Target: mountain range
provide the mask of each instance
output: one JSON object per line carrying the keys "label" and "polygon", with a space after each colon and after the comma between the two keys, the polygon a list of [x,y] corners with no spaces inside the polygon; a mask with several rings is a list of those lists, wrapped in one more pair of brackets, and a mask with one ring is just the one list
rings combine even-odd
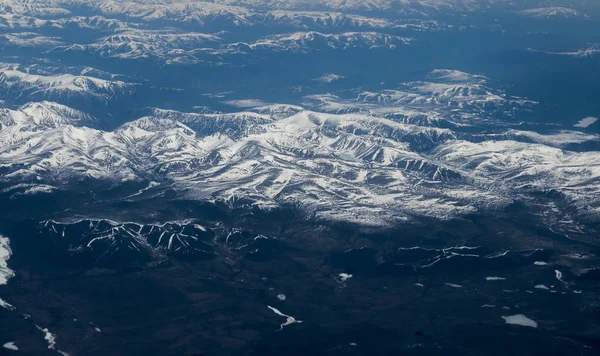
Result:
{"label": "mountain range", "polygon": [[[582,219],[596,218],[600,210],[600,160],[595,152],[576,152],[573,147],[600,141],[599,136],[575,131],[547,129],[545,133],[514,129],[497,121],[492,132],[493,119],[478,116],[492,105],[525,108],[532,103],[500,94],[485,86],[485,78],[458,72],[437,70],[427,77],[435,82],[406,83],[406,92],[360,94],[354,102],[358,109],[334,113],[319,112],[297,106],[275,105],[252,108],[245,112],[218,114],[197,114],[152,108],[143,116],[109,131],[98,130],[98,119],[63,105],[47,102],[26,105],[16,110],[4,109],[0,143],[0,167],[5,171],[1,181],[20,195],[67,189],[78,180],[92,179],[118,184],[129,181],[148,182],[148,189],[131,199],[140,199],[173,188],[184,198],[202,201],[220,201],[232,204],[239,201],[268,210],[279,206],[296,205],[315,217],[378,225],[410,220],[411,216],[452,217],[483,210],[503,208],[516,200],[527,200],[530,195],[553,191],[561,195],[562,208]],[[454,129],[440,127],[437,120],[408,120],[400,113],[394,113],[394,107],[410,108],[430,117],[454,123]],[[452,118],[446,115],[455,107],[468,116]],[[477,120],[486,120],[486,128],[479,132]]]}

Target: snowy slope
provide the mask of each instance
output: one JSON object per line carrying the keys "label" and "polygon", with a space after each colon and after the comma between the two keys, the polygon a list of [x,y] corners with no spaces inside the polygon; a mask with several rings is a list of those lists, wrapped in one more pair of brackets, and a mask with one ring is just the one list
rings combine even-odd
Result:
{"label": "snowy slope", "polygon": [[524,16],[536,18],[585,18],[588,16],[578,11],[571,8],[561,7],[546,7],[542,8],[536,8],[524,10],[519,12],[519,14]]}
{"label": "snowy slope", "polygon": [[321,111],[336,113],[358,112],[369,115],[382,116],[395,121],[420,125],[454,127],[490,121],[499,116],[511,117],[518,113],[528,111],[538,103],[522,98],[509,96],[489,84],[487,78],[454,70],[448,70],[436,69],[429,74],[427,80],[400,84],[399,88],[376,91],[363,91],[353,92],[353,96],[344,93],[344,97],[330,93],[306,96],[304,102],[305,106]]}
{"label": "snowy slope", "polygon": [[163,223],[150,223],[122,222],[104,219],[68,219],[63,221],[45,220],[38,225],[39,238],[44,240],[51,249],[48,253],[65,257],[66,250],[70,261],[97,265],[110,264],[159,261],[168,258],[184,259],[191,258],[195,260],[216,257],[222,249],[234,248],[238,251],[250,253],[258,248],[275,247],[279,240],[241,229],[224,227],[221,223],[205,223],[201,225],[193,221],[174,221]]}
{"label": "snowy slope", "polygon": [[6,97],[14,97],[19,99],[60,101],[81,100],[85,102],[96,101],[106,103],[114,97],[130,95],[135,91],[136,85],[117,80],[108,80],[85,75],[75,75],[68,73],[54,75],[45,73],[37,74],[35,68],[23,67],[17,64],[0,64],[0,90]]}
{"label": "snowy slope", "polygon": [[[598,158],[595,152],[567,152],[569,146],[600,142],[598,135],[566,130],[543,133],[510,128],[492,117],[501,111],[526,110],[532,103],[523,99],[510,97],[490,87],[487,78],[458,71],[436,70],[429,74],[427,80],[401,84],[401,88],[377,93],[361,92],[353,99],[343,99],[331,94],[307,98],[307,104],[316,109],[280,104],[265,106],[261,103],[237,113],[186,113],[172,110],[150,109],[143,116],[112,131],[100,131],[94,117],[52,102],[31,103],[17,110],[3,109],[0,116],[0,166],[4,171],[2,183],[16,186],[25,181],[39,183],[41,192],[69,188],[72,183],[86,178],[116,183],[131,181],[153,182],[180,191],[182,197],[203,201],[219,200],[233,205],[250,204],[267,209],[288,204],[302,207],[316,217],[374,224],[384,224],[417,216],[451,217],[479,210],[504,206],[531,193],[553,190],[561,193],[585,215],[596,215],[600,199]],[[487,124],[478,130],[483,119]]]}
{"label": "snowy slope", "polygon": [[251,50],[289,51],[300,52],[330,48],[331,49],[365,48],[369,49],[378,48],[387,48],[392,49],[400,45],[404,45],[408,44],[413,40],[404,37],[388,35],[383,33],[373,32],[350,32],[335,34],[326,34],[313,31],[308,32],[299,32],[288,34],[275,35],[264,38],[252,43],[242,43],[229,45],[226,49]]}
{"label": "snowy slope", "polygon": [[170,62],[193,63],[197,60],[194,57],[193,50],[204,48],[205,45],[217,43],[221,40],[218,36],[208,34],[196,33],[181,33],[172,31],[129,30],[105,37],[101,38],[95,42],[90,44],[74,44],[55,49],[58,51],[72,52],[90,52],[99,56],[104,57],[123,59],[158,58],[166,60]]}
{"label": "snowy slope", "polygon": [[[294,108],[285,115],[278,114],[286,107],[258,107],[259,113],[248,112],[236,114],[189,114],[172,111],[156,110],[111,132],[105,132],[85,127],[91,118],[77,112],[47,104],[39,107],[25,107],[16,112],[7,111],[1,116],[3,125],[0,149],[0,166],[9,171],[2,177],[3,183],[18,182],[32,178],[46,185],[67,188],[71,182],[87,177],[114,182],[137,180],[161,182],[183,192],[183,196],[198,200],[219,200],[233,204],[243,199],[264,208],[270,208],[285,204],[295,204],[322,218],[347,220],[370,224],[383,224],[417,215],[450,217],[482,209],[502,206],[524,194],[552,189],[563,192],[588,214],[593,214],[599,195],[600,163],[594,152],[567,152],[558,147],[565,143],[597,140],[597,136],[563,132],[557,136],[511,131],[482,142],[479,134],[470,141],[460,139],[451,130],[402,123],[383,118],[359,114],[328,114]],[[594,203],[584,210],[584,200]]]}

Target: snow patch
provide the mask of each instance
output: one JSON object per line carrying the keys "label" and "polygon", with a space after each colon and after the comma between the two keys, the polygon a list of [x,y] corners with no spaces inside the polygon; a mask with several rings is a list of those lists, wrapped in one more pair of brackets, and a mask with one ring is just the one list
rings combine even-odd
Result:
{"label": "snow patch", "polygon": [[8,281],[8,280],[14,276],[14,272],[8,267],[7,262],[11,255],[12,255],[12,251],[9,245],[10,241],[9,239],[1,235],[0,236],[0,285],[5,285]]}
{"label": "snow patch", "polygon": [[574,9],[565,7],[544,7],[542,8],[533,8],[518,12],[519,14],[535,18],[542,18],[546,19],[557,18],[586,18],[589,16]]}
{"label": "snow patch", "polygon": [[15,307],[1,298],[0,299],[0,307],[2,307],[10,311],[12,311],[16,309]]}
{"label": "snow patch", "polygon": [[286,318],[286,322],[280,325],[280,329],[278,330],[283,330],[285,327],[295,323],[303,323],[301,322],[303,321],[297,320],[293,317],[282,313],[282,312],[277,309],[270,306],[266,306],[273,312],[278,315]]}
{"label": "snow patch", "polygon": [[553,55],[565,56],[579,58],[587,58],[592,57],[600,53],[600,45],[595,44],[591,46],[574,51],[557,52],[547,51],[542,50],[528,49],[532,52],[538,52]]}
{"label": "snow patch", "polygon": [[578,122],[578,123],[573,126],[575,127],[582,128],[586,128],[598,121],[599,119],[595,117],[586,117]]}
{"label": "snow patch", "polygon": [[250,108],[261,107],[270,105],[271,104],[265,102],[258,99],[242,99],[238,100],[231,100],[223,102],[225,104],[236,107],[243,108]]}
{"label": "snow patch", "polygon": [[524,326],[528,327],[537,328],[537,323],[529,318],[522,314],[516,314],[518,315],[506,316],[502,316],[502,317],[508,325],[509,324]]}
{"label": "snow patch", "polygon": [[2,346],[6,349],[14,351],[18,351],[19,349],[15,344],[14,342],[8,342],[6,343]]}
{"label": "snow patch", "polygon": [[340,75],[334,74],[327,74],[313,80],[325,83],[330,83],[344,79],[345,79],[345,77]]}
{"label": "snow patch", "polygon": [[556,279],[563,283],[563,284],[567,284],[568,283],[563,280],[563,275],[561,271],[557,270],[555,270],[555,275]]}
{"label": "snow patch", "polygon": [[353,275],[351,274],[344,273],[340,273],[339,276],[339,281],[343,283],[344,282],[353,277]]}
{"label": "snow patch", "polygon": [[446,283],[444,284],[453,288],[463,288],[463,286],[458,284]]}
{"label": "snow patch", "polygon": [[58,353],[64,356],[69,356],[69,354],[62,351],[56,349],[56,335],[50,332],[47,328],[43,328],[37,325],[35,325],[37,329],[43,332],[44,334],[44,338],[47,342],[48,346],[48,349],[53,350],[54,350]]}

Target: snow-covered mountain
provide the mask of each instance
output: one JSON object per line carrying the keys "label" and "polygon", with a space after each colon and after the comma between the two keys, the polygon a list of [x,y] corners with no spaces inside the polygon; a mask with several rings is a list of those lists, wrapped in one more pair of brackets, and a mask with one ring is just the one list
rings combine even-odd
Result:
{"label": "snow-covered mountain", "polygon": [[409,44],[412,40],[409,38],[395,36],[374,32],[351,32],[336,34],[326,34],[312,31],[310,32],[300,32],[288,34],[273,35],[249,44],[241,43],[229,45],[228,49],[234,49],[239,51],[266,50],[278,52],[283,51],[302,52],[323,49],[338,49],[361,48],[373,49],[374,48],[387,48],[391,49],[397,46]]}
{"label": "snow-covered mountain", "polygon": [[369,17],[353,14],[347,14],[339,12],[299,11],[273,10],[264,14],[261,19],[258,14],[252,21],[257,24],[262,24],[270,26],[288,26],[300,28],[331,28],[350,27],[379,29],[388,28],[393,28],[395,23],[383,18]]}
{"label": "snow-covered mountain", "polygon": [[[51,103],[26,106],[17,111],[4,110],[1,123],[0,166],[6,173],[2,178],[3,185],[31,182],[62,189],[81,179],[92,179],[115,183],[130,181],[153,182],[153,191],[168,187],[180,191],[181,197],[201,201],[222,201],[235,206],[239,200],[266,209],[289,204],[297,206],[319,218],[352,221],[370,224],[386,224],[416,215],[446,217],[503,206],[530,193],[556,190],[565,196],[585,216],[597,216],[600,199],[600,165],[594,152],[576,152],[564,151],[568,144],[599,141],[597,136],[569,131],[547,134],[497,127],[497,134],[456,132],[438,127],[428,120],[415,125],[389,113],[400,107],[407,106],[429,113],[429,117],[443,117],[450,102],[458,103],[455,107],[467,113],[487,108],[478,104],[490,96],[519,105],[519,101],[501,97],[490,89],[480,89],[486,78],[451,71],[435,71],[429,78],[446,82],[441,90],[439,84],[412,83],[411,89],[428,100],[406,100],[405,96],[359,96],[357,104],[373,100],[381,107],[388,105],[385,117],[363,113],[324,113],[286,105],[261,106],[246,112],[225,114],[196,114],[154,109],[141,118],[127,123],[111,132],[95,129],[94,119],[82,113]],[[458,86],[458,91],[447,86]],[[134,199],[144,198],[142,193]]]}
{"label": "snow-covered mountain", "polygon": [[500,90],[493,88],[487,78],[454,70],[446,70],[436,69],[429,74],[426,81],[419,81],[400,84],[399,88],[376,91],[354,91],[354,95],[318,94],[309,95],[304,98],[304,105],[319,111],[324,111],[332,113],[342,113],[355,112],[370,115],[381,116],[404,123],[430,126],[453,127],[492,121],[500,115],[509,118],[519,113],[526,112],[536,106],[535,102],[522,98],[507,95]]}
{"label": "snow-covered mountain", "polygon": [[[342,354],[506,354],[598,354],[599,305],[600,153],[600,79],[599,44],[600,0],[0,0],[0,318],[1,352],[28,355],[119,355],[131,350],[162,355],[269,355],[280,349],[299,355]],[[470,342],[467,332],[476,330],[476,338],[493,342]]]}
{"label": "snow-covered mountain", "polygon": [[524,10],[519,12],[520,15],[536,18],[584,18],[589,17],[576,10],[570,8],[562,7],[546,7],[544,8],[536,8]]}
{"label": "snow-covered mountain", "polygon": [[23,67],[17,64],[0,64],[0,92],[7,97],[12,97],[18,100],[35,100],[40,101],[44,100],[66,102],[72,101],[95,102],[106,103],[114,97],[130,95],[135,91],[137,85],[117,80],[108,80],[90,76],[94,72],[84,68],[80,75],[76,75],[68,73],[56,74],[51,74],[42,70],[38,72],[38,67]]}
{"label": "snow-covered mountain", "polygon": [[223,15],[243,17],[246,11],[258,11],[268,9],[303,10],[373,11],[434,11],[469,11],[484,10],[490,7],[505,8],[531,8],[554,7],[583,6],[590,5],[589,1],[553,0],[526,0],[519,2],[508,0],[326,0],[317,2],[306,0],[210,0],[202,1],[180,0],[132,0],[128,1],[98,0],[87,1],[81,0],[46,0],[42,2],[26,2],[14,0],[3,0],[2,7],[15,13],[44,16],[56,16],[68,14],[72,9],[85,7],[100,11],[106,14],[124,14],[129,17],[133,18],[137,17],[149,20],[159,18],[169,18],[181,20],[180,15],[195,19],[215,13]]}
{"label": "snow-covered mountain", "polygon": [[[355,73],[335,65],[349,53],[369,53],[397,59],[399,63],[387,70],[391,73],[414,60],[413,53],[427,51],[429,31],[447,30],[455,33],[483,28],[468,22],[471,11],[495,11],[536,17],[573,15],[586,16],[583,8],[559,1],[528,1],[521,4],[500,0],[428,0],[310,1],[268,0],[163,1],[59,0],[30,1],[2,0],[0,4],[0,44],[17,64],[0,65],[0,91],[3,95],[0,128],[0,165],[2,186],[27,185],[28,192],[69,189],[73,182],[89,179],[116,185],[126,182],[153,182],[156,190],[173,189],[186,198],[272,208],[293,203],[318,217],[381,224],[418,216],[449,217],[503,205],[536,191],[556,190],[568,197],[580,211],[595,212],[584,207],[582,194],[572,191],[597,181],[595,159],[586,147],[596,147],[596,135],[543,126],[538,132],[512,123],[539,105],[534,101],[507,94],[484,76],[453,70],[435,70],[414,80],[397,83],[384,81],[337,89],[367,73]],[[323,69],[305,78],[294,72],[294,79],[304,83],[285,83],[285,91],[293,91],[299,100],[275,101],[294,104],[270,104],[248,98],[279,80],[261,75],[272,58],[308,54],[323,57]],[[195,113],[144,107],[162,107],[174,108],[198,106],[245,107],[243,112]],[[255,87],[251,75],[230,91],[209,98],[212,84],[228,91],[226,82],[253,71],[262,82]],[[113,70],[149,77],[140,80],[109,74]],[[113,105],[114,99],[133,97],[131,107]],[[71,107],[112,119],[113,126]],[[567,55],[586,56],[595,53],[593,48]],[[596,198],[591,187],[586,196]],[[143,68],[132,68],[143,59]],[[143,199],[146,191],[132,199]]]}
{"label": "snow-covered mountain", "polygon": [[[154,4],[150,6],[133,4],[134,8],[105,8],[92,12],[87,16],[75,16],[66,13],[63,17],[46,17],[26,11],[5,10],[0,12],[0,29],[23,31],[59,31],[70,37],[73,30],[84,30],[95,31],[102,34],[165,28],[160,23],[168,22],[171,27],[189,31],[189,27],[215,30],[219,29],[254,28],[296,30],[317,30],[323,32],[329,32],[340,29],[359,31],[378,31],[399,29],[421,31],[433,31],[451,28],[446,24],[436,20],[415,18],[387,19],[387,18],[334,11],[305,11],[280,9],[260,11],[218,6],[211,4],[194,2],[185,5],[179,4]],[[121,20],[125,16],[127,21]]]}
{"label": "snow-covered mountain", "polygon": [[60,46],[65,44],[60,37],[52,37],[40,35],[36,33],[30,32],[22,32],[20,33],[8,33],[0,35],[0,45],[5,46],[33,47],[46,48],[52,48]]}
{"label": "snow-covered mountain", "polygon": [[[49,0],[30,2],[14,0],[3,0],[0,9],[0,30],[10,31],[0,35],[0,45],[13,47],[32,47],[59,56],[65,51],[67,56],[73,53],[111,59],[157,59],[167,64],[190,64],[212,63],[217,66],[237,61],[226,56],[258,51],[303,53],[322,49],[375,48],[396,48],[413,42],[419,32],[476,30],[484,25],[471,23],[467,20],[452,25],[441,20],[447,14],[456,12],[462,14],[472,11],[506,11],[513,17],[515,13],[537,17],[587,16],[582,10],[560,5],[558,0],[550,3],[535,1],[522,5],[503,0],[395,0],[343,1],[331,0],[318,2],[277,0],[237,1],[142,0],[130,1],[95,0]],[[496,30],[502,30],[501,24],[491,25]]]}
{"label": "snow-covered mountain", "polygon": [[[12,147],[20,147],[24,146],[30,151],[29,155],[33,155],[37,152],[44,154],[49,147],[43,144],[43,136],[48,135],[49,139],[54,139],[50,133],[58,128],[71,125],[72,126],[86,125],[93,126],[97,124],[96,120],[90,116],[84,113],[59,104],[48,102],[26,104],[18,110],[0,109],[0,149],[10,157],[11,152],[5,152]],[[5,161],[5,165],[12,167],[18,167],[21,163],[16,161],[12,162]],[[47,143],[52,147],[56,147],[61,144],[60,141]],[[15,168],[15,174],[19,175],[19,168]],[[34,192],[37,188],[33,186],[31,191]],[[38,145],[38,148],[31,147],[31,145]],[[19,154],[17,151],[12,154]]]}
{"label": "snow-covered mountain", "polygon": [[68,16],[60,18],[42,18],[14,13],[9,11],[5,12],[0,11],[0,29],[11,30],[58,30],[69,31],[81,29],[98,31],[99,33],[129,30],[138,28],[139,24],[129,22],[129,24],[120,20],[99,16]]}
{"label": "snow-covered mountain", "polygon": [[367,0],[344,1],[334,0],[320,1],[274,0],[218,0],[206,1],[172,0],[167,1],[149,0],[118,1],[110,0],[49,0],[30,2],[15,0],[3,0],[0,6],[0,28],[11,28],[32,29],[38,27],[46,27],[67,29],[80,28],[108,31],[123,30],[165,24],[176,27],[233,28],[253,26],[324,29],[343,28],[377,29],[405,27],[407,20],[422,20],[421,26],[428,27],[424,18],[442,15],[483,11],[503,11],[537,17],[586,17],[585,10],[598,8],[593,2],[580,2],[565,0],[533,0],[522,2],[503,0]]}
{"label": "snow-covered mountain", "polygon": [[543,53],[551,55],[563,56],[577,58],[586,58],[593,57],[600,53],[600,44],[593,44],[588,47],[576,50],[570,51],[550,51],[544,50],[530,49],[530,51],[535,52]]}
{"label": "snow-covered mountain", "polygon": [[161,60],[167,63],[193,64],[199,62],[212,61],[217,62],[226,60],[227,56],[238,56],[253,52],[270,52],[274,53],[283,52],[304,53],[327,49],[334,50],[344,50],[352,48],[372,49],[377,48],[393,49],[399,46],[410,44],[413,39],[404,37],[375,32],[347,32],[331,34],[312,31],[270,35],[252,42],[245,42],[223,43],[223,39],[216,35],[196,33],[185,33],[145,31],[138,30],[121,33],[102,38],[94,43],[85,45],[76,44],[57,47],[53,50],[60,52],[70,52],[91,53],[100,57],[124,59],[134,59],[149,58]]}
{"label": "snow-covered mountain", "polygon": [[208,34],[194,33],[180,33],[172,31],[166,31],[132,30],[101,38],[93,44],[76,44],[65,46],[55,50],[69,52],[79,52],[92,53],[98,56],[111,58],[126,59],[157,58],[164,59],[169,62],[188,63],[193,63],[197,60],[194,57],[193,51],[200,48],[204,48],[206,43],[218,43],[221,39],[217,36]]}
{"label": "snow-covered mountain", "polygon": [[38,229],[41,241],[49,249],[48,253],[69,258],[70,262],[98,265],[107,265],[140,263],[165,260],[166,258],[187,259],[210,259],[216,257],[224,249],[233,248],[251,258],[257,248],[266,248],[277,243],[276,239],[236,228],[228,228],[219,223],[198,223],[194,221],[176,221],[158,224],[152,223],[119,222],[105,219],[69,219],[62,221],[47,220],[39,223]]}
{"label": "snow-covered mountain", "polygon": [[199,225],[185,222],[156,225],[145,225],[134,223],[119,223],[108,220],[90,220],[86,219],[72,222],[58,222],[50,220],[40,223],[40,236],[47,244],[62,244],[69,247],[60,246],[58,250],[62,253],[69,252],[71,258],[92,261],[97,264],[124,262],[130,263],[135,261],[144,262],[163,258],[167,255],[175,257],[186,258],[210,257],[213,253],[213,248],[210,244],[221,231],[217,229],[211,230]]}

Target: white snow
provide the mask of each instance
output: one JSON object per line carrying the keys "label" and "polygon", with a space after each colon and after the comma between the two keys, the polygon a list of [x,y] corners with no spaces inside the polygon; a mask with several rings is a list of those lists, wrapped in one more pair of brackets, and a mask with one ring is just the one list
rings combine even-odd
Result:
{"label": "white snow", "polygon": [[132,93],[135,89],[135,84],[114,80],[109,80],[88,76],[65,73],[53,75],[43,75],[30,72],[29,68],[22,68],[18,65],[12,64],[4,64],[0,63],[0,85],[22,91],[24,95],[49,94],[63,94],[71,96],[76,95],[86,98],[95,98],[105,101],[109,100],[117,93]]}
{"label": "white snow", "polygon": [[60,37],[50,37],[44,36],[31,32],[23,32],[25,33],[4,34],[0,35],[0,42],[4,41],[11,45],[15,46],[24,47],[56,47],[64,44]]}
{"label": "white snow", "polygon": [[43,328],[41,327],[36,325],[37,329],[43,332],[44,334],[44,339],[47,341],[48,345],[48,349],[50,349],[54,350],[56,345],[56,335],[50,332],[47,328]]}
{"label": "white snow", "polygon": [[538,143],[554,147],[563,147],[569,144],[577,143],[581,143],[589,141],[594,141],[599,139],[599,136],[595,134],[587,134],[582,132],[569,130],[563,130],[556,132],[543,134],[530,131],[516,130],[509,130],[504,134],[510,137],[525,137],[536,143]]}
{"label": "white snow", "polygon": [[[293,204],[319,219],[355,222],[366,225],[383,226],[412,220],[416,216],[450,219],[461,215],[505,206],[530,190],[557,189],[577,205],[595,206],[600,200],[600,157],[594,152],[578,152],[566,151],[552,145],[587,139],[589,134],[561,132],[559,136],[526,134],[539,144],[511,140],[476,142],[458,139],[452,130],[429,126],[438,119],[446,117],[448,104],[464,105],[462,109],[483,120],[488,97],[493,94],[501,98],[502,104],[513,108],[522,106],[520,99],[505,97],[484,85],[485,78],[455,71],[437,70],[428,79],[442,82],[403,83],[401,89],[378,92],[365,92],[345,101],[333,95],[318,95],[305,98],[308,106],[333,105],[332,109],[342,113],[326,113],[282,105],[260,106],[254,110],[225,114],[201,114],[155,109],[147,116],[126,124],[112,132],[86,128],[88,119],[84,114],[63,106],[38,103],[16,110],[3,109],[0,136],[0,162],[22,162],[22,166],[4,175],[1,179],[17,183],[58,178],[62,181],[84,178],[101,179],[119,183],[125,181],[152,181],[155,190],[168,188],[157,184],[168,182],[188,199],[232,203],[246,197],[260,208],[271,209],[284,204]],[[440,251],[439,258],[430,261],[430,266],[446,258],[478,258],[477,254],[463,251]],[[410,142],[415,140],[437,145],[426,154],[412,149]],[[424,125],[386,118],[391,113],[395,115],[424,118]],[[266,104],[249,99],[234,103],[252,106]],[[39,188],[29,187],[31,192],[43,191]]]}
{"label": "white snow", "polygon": [[147,187],[141,189],[137,192],[125,198],[125,199],[134,197],[143,194],[144,192],[156,187],[160,186],[161,184],[157,182],[151,181]]}
{"label": "white snow", "polygon": [[232,106],[242,108],[249,108],[262,107],[270,105],[270,104],[258,99],[239,99],[237,100],[233,100],[225,101],[222,103]]}
{"label": "white snow", "polygon": [[488,281],[497,281],[506,280],[506,278],[501,277],[489,276],[485,278],[487,282]]}
{"label": "white snow", "polygon": [[4,344],[3,347],[9,350],[16,351],[20,350],[19,349],[15,344],[14,342],[8,342]]}
{"label": "white snow", "polygon": [[551,289],[546,286],[541,284],[539,285],[534,286],[534,288],[539,289],[547,290]]}
{"label": "white snow", "polygon": [[4,308],[10,311],[17,309],[12,305],[1,298],[0,299],[0,307]]}
{"label": "white snow", "polygon": [[0,235],[0,285],[6,284],[10,278],[14,277],[14,272],[9,268],[7,263],[9,259],[12,254],[12,251],[9,246],[10,240],[4,236]]}
{"label": "white snow", "polygon": [[192,53],[202,45],[208,43],[216,43],[221,41],[220,37],[214,35],[191,32],[183,33],[179,33],[171,29],[159,30],[152,30],[130,29],[99,39],[93,43],[82,45],[79,44],[62,47],[65,52],[91,52],[103,57],[126,59],[157,58],[168,64],[180,63],[187,64],[193,64],[199,62]]}
{"label": "white snow", "polygon": [[335,27],[349,23],[357,27],[380,28],[386,28],[393,27],[394,24],[384,19],[337,12],[325,11],[327,12],[317,11],[281,10],[280,9],[270,11],[265,15],[265,19],[274,21],[278,24],[291,25],[295,27],[302,27],[306,26],[306,22],[319,26]]}
{"label": "white snow", "polygon": [[315,78],[314,81],[317,81],[325,83],[330,83],[341,80],[346,78],[343,76],[331,73],[330,74],[326,74],[318,78]]}
{"label": "white snow", "polygon": [[238,43],[232,44],[214,53],[243,53],[249,49],[255,51],[262,51],[266,50],[278,52],[288,51],[304,53],[313,50],[312,43],[323,43],[327,46],[333,49],[366,48],[386,48],[391,49],[395,48],[399,45],[409,45],[414,40],[411,38],[396,36],[372,31],[368,32],[323,33],[315,31],[300,31],[298,32],[273,35],[267,36],[251,43]]}
{"label": "white snow", "polygon": [[556,279],[565,284],[569,284],[563,280],[563,275],[561,271],[557,270],[555,270],[555,275]]}
{"label": "white snow", "polygon": [[344,273],[340,273],[339,276],[339,281],[343,283],[344,282],[353,277],[353,275],[351,274]]}
{"label": "white snow", "polygon": [[463,288],[463,286],[458,284],[446,283],[445,283],[446,285],[451,287],[454,288]]}
{"label": "white snow", "polygon": [[511,324],[529,327],[536,328],[537,328],[537,323],[529,318],[522,314],[516,314],[518,315],[506,316],[502,316],[502,317],[506,322],[507,324]]}
{"label": "white snow", "polygon": [[[594,45],[574,51],[555,52],[549,51],[530,49],[530,51],[535,52],[539,52],[552,55],[566,56],[570,57],[581,58],[587,58],[592,57],[600,53],[600,45],[594,43]],[[587,122],[582,123],[585,125]]]}
{"label": "white snow", "polygon": [[519,12],[519,14],[537,18],[577,18],[579,17],[586,18],[587,16],[574,9],[570,8],[562,7],[545,7],[543,8],[535,8],[529,9]]}
{"label": "white snow", "polygon": [[452,82],[485,82],[488,78],[484,76],[479,75],[475,75],[468,73],[456,70],[440,69],[434,69],[429,73],[428,79],[435,80],[442,80]]}
{"label": "white snow", "polygon": [[285,301],[287,298],[285,294],[278,294],[277,297],[277,299],[281,301]]}
{"label": "white snow", "polygon": [[55,350],[55,351],[63,356],[69,356],[69,354],[60,350],[56,349],[56,335],[50,332],[47,328],[43,328],[37,325],[35,325],[37,329],[43,332],[44,334],[44,338],[48,345],[48,349],[53,350]]}
{"label": "white snow", "polygon": [[595,117],[586,117],[578,122],[578,123],[573,126],[575,127],[582,128],[586,128],[598,121],[599,119]]}
{"label": "white snow", "polygon": [[547,266],[548,264],[548,263],[541,261],[538,261],[534,262],[534,265],[539,266]]}
{"label": "white snow", "polygon": [[268,306],[268,308],[278,315],[286,318],[286,322],[280,325],[280,329],[278,330],[282,330],[287,326],[296,323],[302,323],[302,321],[298,320],[297,320],[293,317],[282,313],[282,312],[275,308],[270,306]]}

